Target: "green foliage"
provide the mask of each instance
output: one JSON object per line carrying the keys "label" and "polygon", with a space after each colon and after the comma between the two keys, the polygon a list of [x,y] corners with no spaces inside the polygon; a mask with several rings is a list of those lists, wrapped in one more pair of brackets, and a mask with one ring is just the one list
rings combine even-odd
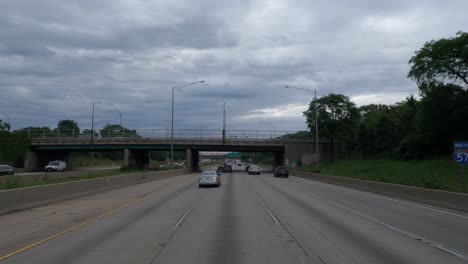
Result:
{"label": "green foliage", "polygon": [[9,123],[7,123],[0,119],[0,131],[9,131],[11,127]]}
{"label": "green foliage", "polygon": [[[459,178],[459,166],[450,158],[442,159],[416,160],[409,161],[382,159],[362,159],[344,160],[329,164],[322,164],[318,167],[312,166],[301,167],[300,169],[304,171],[326,174],[345,177],[375,181],[406,185],[427,188],[460,192],[464,190]],[[468,182],[466,182],[464,187],[468,186]]]}
{"label": "green foliage", "polygon": [[439,40],[433,40],[425,43],[424,45],[409,61],[411,68],[409,72],[408,77],[414,80],[418,83],[420,89],[423,94],[428,92],[434,85],[449,84],[462,85],[464,89],[468,89],[468,33],[458,32],[455,37],[449,38],[443,38]]}
{"label": "green foliage", "polygon": [[[359,112],[355,104],[350,101],[349,97],[339,94],[330,94],[320,98],[311,102],[308,109],[303,113],[306,118],[307,124],[311,131],[315,131],[315,116],[317,115],[320,137],[326,137],[330,140],[332,146],[336,138],[349,144],[355,141],[355,132],[359,118]],[[332,147],[332,152],[330,158],[332,161],[334,155]]]}
{"label": "green foliage", "polygon": [[113,125],[107,124],[104,128],[100,130],[100,133],[101,137],[139,137],[139,136],[136,131],[137,130],[131,130],[119,125]]}
{"label": "green foliage", "polygon": [[57,130],[59,130],[60,134],[61,135],[72,136],[79,135],[80,133],[80,129],[77,123],[78,122],[76,122],[72,120],[62,120],[58,122],[57,126]]}
{"label": "green foliage", "polygon": [[0,131],[0,162],[12,165],[16,167],[23,167],[24,163],[24,158],[29,147],[29,141],[27,132],[23,131],[16,131],[12,132],[4,131]]}
{"label": "green foliage", "polygon": [[307,124],[311,131],[315,131],[315,109],[317,103],[318,120],[318,124],[321,135],[329,138],[330,139],[351,139],[352,137],[348,131],[352,131],[359,117],[359,113],[354,103],[352,103],[348,97],[341,94],[330,94],[311,102],[308,109],[303,113],[306,118]]}

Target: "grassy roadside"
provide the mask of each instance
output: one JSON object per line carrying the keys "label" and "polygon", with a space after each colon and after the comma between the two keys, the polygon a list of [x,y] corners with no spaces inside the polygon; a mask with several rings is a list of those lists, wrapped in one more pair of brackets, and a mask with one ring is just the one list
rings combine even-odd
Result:
{"label": "grassy roadside", "polygon": [[304,171],[345,177],[375,181],[421,187],[426,188],[459,192],[465,192],[468,188],[468,168],[465,168],[465,187],[463,190],[460,178],[460,167],[452,159],[445,159],[419,160],[410,161],[406,161],[383,159],[376,159],[354,160],[338,161],[332,164],[325,164],[318,167],[314,166],[303,166],[298,169]]}
{"label": "grassy roadside", "polygon": [[122,175],[136,173],[154,171],[152,170],[127,170],[122,171],[110,172],[98,172],[100,171],[83,172],[83,175],[78,176],[74,177],[69,177],[65,178],[48,180],[44,181],[40,181],[32,183],[21,183],[14,180],[14,176],[9,176],[12,180],[5,184],[0,184],[0,190],[14,189],[21,188],[36,186],[52,184],[68,182],[84,180],[100,178],[101,177],[119,176]]}

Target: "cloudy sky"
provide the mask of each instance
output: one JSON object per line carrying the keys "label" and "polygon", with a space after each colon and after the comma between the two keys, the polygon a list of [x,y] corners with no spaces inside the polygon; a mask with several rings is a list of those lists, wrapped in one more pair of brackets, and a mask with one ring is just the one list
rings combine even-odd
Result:
{"label": "cloudy sky", "polygon": [[302,114],[313,94],[297,90],[283,89],[284,85],[292,85],[317,90],[319,96],[333,92],[346,94],[358,105],[373,103],[393,103],[418,92],[415,84],[406,78],[410,56],[428,40],[454,36],[456,31],[468,31],[468,0],[397,0],[387,1],[365,0],[236,0],[152,0],[3,0],[0,4],[0,120],[10,116],[14,129],[29,126],[55,126],[60,119],[75,119],[81,128],[90,128],[92,101],[101,101],[96,106],[96,127],[119,123],[119,110],[122,114],[124,126],[132,128],[161,128],[170,126],[171,100],[171,86],[202,80],[206,82],[178,90],[175,95],[175,127],[221,129],[223,102],[226,102],[228,129],[271,129],[271,124],[276,124],[277,130],[297,130],[306,128]]}

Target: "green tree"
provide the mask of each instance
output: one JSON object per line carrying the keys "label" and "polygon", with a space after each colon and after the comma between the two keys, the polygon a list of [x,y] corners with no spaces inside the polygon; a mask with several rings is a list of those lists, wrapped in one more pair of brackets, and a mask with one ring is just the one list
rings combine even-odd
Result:
{"label": "green tree", "polygon": [[5,163],[10,164],[16,167],[23,167],[24,163],[24,158],[28,149],[29,145],[29,141],[27,133],[24,131],[15,131],[11,132],[7,131],[0,131],[0,163]]}
{"label": "green tree", "polygon": [[429,89],[439,87],[444,84],[453,84],[458,85],[467,91],[468,87],[468,33],[458,32],[455,37],[449,38],[443,38],[439,40],[433,40],[425,43],[423,47],[419,50],[416,53],[409,61],[411,68],[409,72],[408,77],[416,81],[420,89],[423,94],[427,93]]}
{"label": "green tree", "polygon": [[77,123],[78,122],[76,122],[72,120],[63,120],[59,121],[57,126],[57,130],[59,130],[60,135],[65,135],[70,136],[75,135],[75,136],[80,134],[80,129]]}
{"label": "green tree", "polygon": [[19,132],[24,132],[28,134],[29,137],[34,138],[38,138],[40,137],[45,138],[51,136],[52,132],[52,130],[48,127],[26,127],[21,129],[15,130]]}
{"label": "green tree", "polygon": [[7,123],[0,119],[0,131],[9,131],[10,129],[11,128],[9,123]]}
{"label": "green tree", "polygon": [[[320,137],[325,137],[329,139],[332,147],[336,138],[345,141],[351,147],[350,143],[354,142],[355,136],[356,125],[359,119],[359,112],[355,104],[350,101],[349,97],[339,94],[333,94],[333,93],[311,102],[308,109],[303,113],[306,118],[307,125],[311,131],[315,131],[315,107],[317,103],[318,123]],[[333,146],[331,150],[330,160],[333,160],[334,156]]]}
{"label": "green tree", "polygon": [[101,137],[138,137],[136,130],[131,130],[122,126],[118,125],[115,125],[107,124],[104,128],[100,130],[100,133]]}

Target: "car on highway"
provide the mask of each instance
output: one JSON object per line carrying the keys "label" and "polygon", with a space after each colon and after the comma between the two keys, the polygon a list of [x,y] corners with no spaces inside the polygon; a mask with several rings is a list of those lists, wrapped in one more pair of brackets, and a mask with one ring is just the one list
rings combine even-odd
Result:
{"label": "car on highway", "polygon": [[66,163],[63,161],[55,160],[57,161],[52,161],[46,166],[44,167],[45,171],[49,172],[53,171],[55,172],[60,171],[64,171],[67,167]]}
{"label": "car on highway", "polygon": [[12,166],[6,165],[0,165],[0,175],[14,175],[14,168]]}
{"label": "car on highway", "polygon": [[223,167],[223,172],[232,172],[233,170],[231,165],[225,164]]}
{"label": "car on highway", "polygon": [[259,166],[257,165],[251,165],[248,170],[248,173],[249,175],[254,174],[260,175],[261,171]]}
{"label": "car on highway", "polygon": [[216,170],[216,172],[219,174],[217,175],[221,175],[222,171],[223,173],[224,166],[218,166]]}
{"label": "car on highway", "polygon": [[274,171],[274,177],[289,177],[289,171],[287,167],[285,166],[277,166]]}
{"label": "car on highway", "polygon": [[199,179],[199,187],[206,186],[215,186],[219,187],[221,184],[221,179],[220,175],[218,175],[216,171],[204,171],[200,174]]}

